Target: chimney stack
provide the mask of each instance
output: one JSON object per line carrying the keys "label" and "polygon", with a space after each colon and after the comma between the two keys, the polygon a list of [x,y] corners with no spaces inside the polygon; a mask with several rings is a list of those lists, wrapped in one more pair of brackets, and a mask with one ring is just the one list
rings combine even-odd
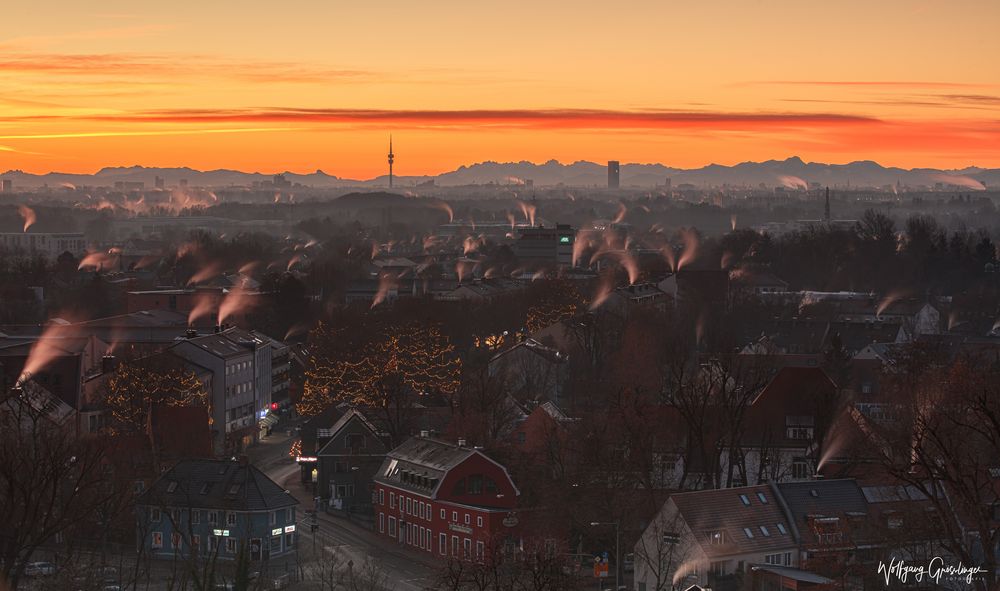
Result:
{"label": "chimney stack", "polygon": [[457,441],[457,445],[461,448],[466,446],[466,442],[467,443],[465,438],[459,438]]}
{"label": "chimney stack", "polygon": [[111,354],[107,354],[102,357],[102,364],[101,362],[102,373],[111,373],[116,369],[117,365],[117,360],[115,356]]}
{"label": "chimney stack", "polygon": [[421,429],[419,437],[425,438],[429,437],[429,431],[427,430],[422,430]]}
{"label": "chimney stack", "polygon": [[198,334],[197,330],[193,328],[190,328],[186,330],[185,334],[185,338],[190,339],[195,338],[199,335]]}

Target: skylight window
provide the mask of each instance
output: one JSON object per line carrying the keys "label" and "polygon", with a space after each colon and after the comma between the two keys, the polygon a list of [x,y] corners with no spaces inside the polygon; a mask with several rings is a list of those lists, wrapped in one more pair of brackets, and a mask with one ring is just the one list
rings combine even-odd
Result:
{"label": "skylight window", "polygon": [[765,537],[770,537],[770,533],[767,527],[763,525],[762,524],[759,528],[761,532],[761,534]]}
{"label": "skylight window", "polygon": [[744,527],[743,530],[745,534],[748,539],[753,539],[754,537],[752,530],[748,527]]}
{"label": "skylight window", "polygon": [[762,504],[767,504],[768,502],[766,495],[762,492],[758,492],[757,495],[758,498]]}
{"label": "skylight window", "polygon": [[233,495],[237,494],[238,490],[239,490],[240,486],[239,484],[233,484],[229,489],[229,494]]}
{"label": "skylight window", "polygon": [[203,495],[209,494],[208,493],[211,487],[211,483],[205,482],[202,486],[200,490],[200,494]]}
{"label": "skylight window", "polygon": [[778,530],[782,535],[787,534],[787,531],[785,527],[782,523],[777,523],[776,526]]}
{"label": "skylight window", "polygon": [[749,497],[745,494],[740,494],[739,497],[744,506],[750,506],[751,503]]}
{"label": "skylight window", "polygon": [[166,491],[168,493],[172,493],[176,490],[178,483],[175,481],[171,481],[168,485]]}

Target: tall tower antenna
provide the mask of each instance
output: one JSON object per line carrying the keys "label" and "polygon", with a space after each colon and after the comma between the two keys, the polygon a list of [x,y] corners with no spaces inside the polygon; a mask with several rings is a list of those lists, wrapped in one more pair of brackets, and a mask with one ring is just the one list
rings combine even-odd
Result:
{"label": "tall tower antenna", "polygon": [[389,173],[389,187],[392,188],[393,186],[393,170],[394,156],[392,146],[392,137],[390,133],[390,141],[388,157]]}

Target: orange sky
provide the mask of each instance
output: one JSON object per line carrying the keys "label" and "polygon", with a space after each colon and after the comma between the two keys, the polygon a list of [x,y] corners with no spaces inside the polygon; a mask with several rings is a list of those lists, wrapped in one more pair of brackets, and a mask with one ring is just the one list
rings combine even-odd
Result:
{"label": "orange sky", "polygon": [[342,177],[365,178],[384,173],[387,135],[394,134],[397,175],[436,173],[484,160],[660,162],[682,167],[796,156],[835,163],[865,158],[903,167],[1000,166],[1000,38],[993,29],[1000,20],[1000,3],[993,0],[843,0],[837,3],[802,0],[558,2],[545,0],[493,2],[442,0],[346,3],[309,0],[180,1],[153,3],[114,0],[91,3],[41,0],[5,6],[0,51],[0,170],[89,172],[116,165],[222,167],[261,172],[322,170]]}

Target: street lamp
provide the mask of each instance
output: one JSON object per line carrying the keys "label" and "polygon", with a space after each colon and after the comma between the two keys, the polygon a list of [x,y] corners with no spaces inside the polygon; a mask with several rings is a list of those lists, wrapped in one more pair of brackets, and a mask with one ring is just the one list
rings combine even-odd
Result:
{"label": "street lamp", "polygon": [[604,525],[613,525],[615,529],[615,536],[616,540],[615,551],[616,564],[615,569],[615,591],[618,591],[620,587],[620,562],[621,564],[620,555],[620,524],[617,520],[613,522],[589,522],[592,527]]}

